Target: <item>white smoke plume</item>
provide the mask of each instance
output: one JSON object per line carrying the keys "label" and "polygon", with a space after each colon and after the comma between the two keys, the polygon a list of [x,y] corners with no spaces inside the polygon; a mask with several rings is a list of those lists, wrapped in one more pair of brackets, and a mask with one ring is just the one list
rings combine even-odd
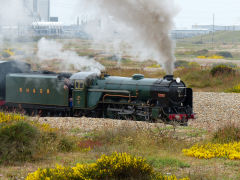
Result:
{"label": "white smoke plume", "polygon": [[7,26],[14,25],[25,24],[29,22],[30,18],[30,13],[25,5],[24,6],[23,0],[1,0],[0,13],[0,25],[9,25]]}
{"label": "white smoke plume", "polygon": [[18,33],[18,28],[21,26],[25,26],[30,24],[31,22],[30,14],[31,14],[30,10],[26,7],[23,0],[1,0],[0,11],[0,44],[2,47],[2,42],[4,38],[6,38],[12,40],[17,37]]}
{"label": "white smoke plume", "polygon": [[[174,46],[170,37],[170,32],[173,25],[173,18],[176,10],[173,4],[173,0],[81,0],[80,6],[82,7],[81,11],[84,10],[88,13],[95,14],[96,18],[101,18],[101,29],[95,27],[91,24],[86,28],[87,32],[91,34],[95,40],[112,40],[112,41],[116,49],[116,42],[122,45],[122,41],[127,42],[132,48],[127,50],[130,55],[134,55],[142,60],[153,59],[162,64],[165,69],[167,74],[171,74],[173,73],[175,57],[174,56]],[[117,50],[121,51],[121,47]]]}
{"label": "white smoke plume", "polygon": [[99,74],[103,70],[106,68],[92,58],[84,57],[79,56],[76,52],[68,50],[64,50],[63,48],[63,44],[60,43],[54,40],[48,40],[44,38],[43,38],[39,40],[38,45],[38,49],[37,56],[41,63],[47,62],[53,60],[58,60],[59,66],[59,71],[70,71],[72,67],[80,71],[91,71],[95,72]]}

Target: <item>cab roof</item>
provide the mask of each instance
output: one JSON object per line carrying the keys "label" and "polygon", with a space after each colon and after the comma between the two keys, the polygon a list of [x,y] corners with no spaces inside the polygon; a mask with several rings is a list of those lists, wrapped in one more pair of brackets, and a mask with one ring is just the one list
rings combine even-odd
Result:
{"label": "cab roof", "polygon": [[79,72],[74,74],[69,78],[72,80],[84,80],[85,81],[97,78],[98,76],[98,74],[94,72]]}

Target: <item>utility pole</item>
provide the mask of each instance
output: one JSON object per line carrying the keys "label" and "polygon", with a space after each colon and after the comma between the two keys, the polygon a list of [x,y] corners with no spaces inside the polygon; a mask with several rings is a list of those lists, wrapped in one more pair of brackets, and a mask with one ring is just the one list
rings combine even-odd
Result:
{"label": "utility pole", "polygon": [[213,14],[213,19],[212,32],[212,49],[213,47],[214,40],[215,26],[215,14]]}

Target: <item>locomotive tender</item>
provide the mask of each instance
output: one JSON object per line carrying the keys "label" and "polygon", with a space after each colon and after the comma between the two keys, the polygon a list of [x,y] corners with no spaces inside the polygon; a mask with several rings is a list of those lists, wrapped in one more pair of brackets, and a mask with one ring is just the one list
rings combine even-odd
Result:
{"label": "locomotive tender", "polygon": [[[19,65],[17,69],[0,74],[5,76],[5,80],[0,83],[0,96],[0,105],[5,108],[9,109],[14,108],[23,110],[29,114],[38,114],[44,116],[74,116],[103,117],[116,119],[139,120],[153,122],[161,120],[167,123],[177,122],[183,125],[187,125],[188,120],[194,118],[192,107],[192,89],[187,87],[179,78],[175,79],[169,74],[162,79],[146,78],[140,74],[136,74],[129,78],[106,75],[99,75],[93,72],[80,72],[73,74],[61,74],[45,72],[34,72],[29,69],[25,70]],[[5,62],[4,64],[11,62]],[[23,67],[29,67],[27,65]],[[1,71],[1,62],[0,69]]]}

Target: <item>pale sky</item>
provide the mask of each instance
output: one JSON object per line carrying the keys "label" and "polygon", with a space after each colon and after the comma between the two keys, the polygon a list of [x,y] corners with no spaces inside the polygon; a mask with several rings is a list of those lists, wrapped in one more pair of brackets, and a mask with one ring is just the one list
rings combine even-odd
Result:
{"label": "pale sky", "polygon": [[[178,13],[174,19],[175,27],[182,28],[187,27],[188,29],[191,25],[200,24],[212,24],[213,20],[213,14],[215,14],[215,25],[240,25],[240,0],[175,0],[175,3],[178,9]],[[78,8],[80,5],[78,0],[51,0],[51,16],[58,16],[60,21],[67,24],[71,24],[76,23],[77,16],[81,16],[82,14]]]}

